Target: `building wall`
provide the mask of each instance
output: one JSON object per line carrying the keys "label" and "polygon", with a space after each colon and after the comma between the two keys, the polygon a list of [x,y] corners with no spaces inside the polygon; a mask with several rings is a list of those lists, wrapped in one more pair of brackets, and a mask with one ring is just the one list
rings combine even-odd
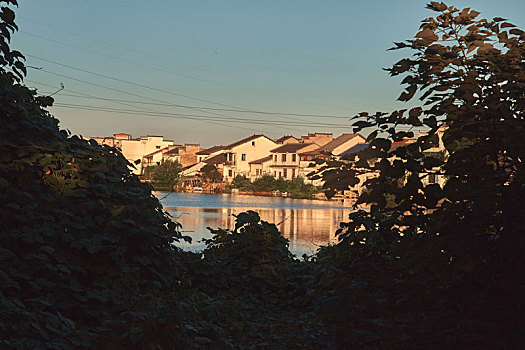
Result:
{"label": "building wall", "polygon": [[252,181],[265,175],[272,175],[270,166],[272,163],[272,161],[267,161],[267,162],[255,164],[250,164],[250,173],[249,171],[250,176],[250,180]]}
{"label": "building wall", "polygon": [[[270,167],[271,173],[274,177],[279,178],[290,180],[301,175],[300,162],[301,164],[299,153],[295,152],[289,153],[280,153],[272,152],[272,162]],[[316,144],[311,144],[304,147],[298,150],[298,152],[305,152],[312,151],[320,147]]]}
{"label": "building wall", "polygon": [[196,152],[200,151],[200,145],[196,144],[185,144],[184,148],[179,151],[180,157],[180,164],[184,167],[186,167],[197,163],[197,157]]}
{"label": "building wall", "polygon": [[230,150],[226,150],[225,152],[230,154],[230,164],[226,164],[224,167],[224,181],[231,182],[235,176],[240,175],[250,178],[250,162],[266,157],[270,154],[270,150],[277,147],[277,145],[274,141],[262,136],[252,140],[248,141],[240,145],[234,147]]}
{"label": "building wall", "polygon": [[[168,147],[169,145],[173,145],[173,141],[164,140],[162,136],[148,136],[146,137],[141,137],[140,139],[122,140],[121,150],[125,158],[133,164],[134,164],[136,160],[142,160],[143,156],[154,152],[161,149]],[[142,164],[135,164],[136,169],[132,170],[136,174],[141,174],[143,168]]]}

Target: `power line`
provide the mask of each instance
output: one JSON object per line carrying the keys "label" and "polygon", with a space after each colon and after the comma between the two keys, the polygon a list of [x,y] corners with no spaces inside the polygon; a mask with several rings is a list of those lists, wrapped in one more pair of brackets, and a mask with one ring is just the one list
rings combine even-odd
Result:
{"label": "power line", "polygon": [[[195,120],[211,124],[225,126],[231,128],[235,128],[239,129],[259,132],[263,131],[268,134],[273,134],[277,135],[278,133],[265,130],[258,130],[250,128],[241,127],[237,125],[230,125],[214,121],[194,119]],[[74,91],[71,91],[77,93],[75,94],[83,95],[86,97],[98,98],[97,97],[83,93]],[[138,106],[137,107],[150,112],[158,112],[156,111],[151,109]],[[137,108],[136,106],[121,102],[116,102],[116,103],[128,106]],[[38,82],[32,81],[38,84],[45,85],[43,86],[55,87],[52,85]],[[64,90],[62,82],[60,85],[62,90],[63,88]],[[30,81],[32,80],[26,79],[26,81]],[[134,113],[137,114],[139,113]]]}
{"label": "power line", "polygon": [[264,95],[284,99],[290,99],[287,97],[283,97],[283,96],[255,90],[227,84],[218,82],[212,80],[196,77],[190,75],[179,73],[169,70],[156,67],[142,63],[103,53],[93,50],[81,47],[53,39],[44,37],[40,35],[25,31],[21,30],[20,29],[20,33],[35,37],[44,40],[65,46],[75,48],[75,49],[95,54],[103,57],[107,57],[112,59],[150,69],[165,73],[168,73],[177,76],[217,85],[220,86]]}
{"label": "power line", "polygon": [[[57,73],[42,69],[39,71],[58,76],[90,85],[129,95],[158,102],[165,103],[167,102],[160,100],[143,96],[129,92],[117,89],[94,83],[90,82],[80,79]],[[263,131],[267,133],[273,134],[277,134],[276,132],[272,132],[263,130],[258,130],[237,126],[227,125],[220,123],[210,121],[206,121],[213,124],[247,130],[256,131],[258,132]],[[206,111],[202,111],[212,115],[216,115],[220,117],[229,117],[223,115]],[[149,111],[156,113],[163,113],[143,107],[139,107],[144,110]],[[306,131],[292,128],[285,128],[285,129],[303,132]],[[86,95],[90,97],[96,97],[81,93],[80,94]],[[120,102],[116,102],[121,104],[128,105],[128,104]]]}
{"label": "power line", "polygon": [[[208,69],[197,66],[184,63],[162,56],[153,55],[149,53],[129,48],[125,46],[99,39],[80,34],[75,32],[37,21],[24,17],[19,16],[18,18],[31,22],[38,25],[46,27],[88,40],[106,45],[114,48],[118,48],[129,52],[146,56],[165,61],[171,62],[190,68],[204,72],[210,73],[248,83],[253,83],[273,89],[279,89],[287,91],[292,91],[281,86],[277,87],[262,83],[248,80],[246,79]],[[304,103],[344,110],[347,109],[338,106],[323,104],[325,103],[317,103],[310,101],[303,101],[299,99],[291,97],[287,99],[292,99]],[[280,96],[252,90],[255,92],[265,94],[267,95],[280,97]],[[57,40],[40,37],[46,40],[50,40],[59,43]],[[61,43],[67,46],[71,44]],[[80,49],[78,46],[74,48]]]}
{"label": "power line", "polygon": [[[26,56],[46,62],[78,71],[97,76],[112,80],[119,82],[128,84],[143,88],[176,96],[190,99],[231,108],[240,108],[235,106],[196,97],[191,96],[153,87],[147,85],[141,84],[118,78],[113,77],[103,74],[87,70],[69,65],[61,63],[29,54],[26,54]],[[247,113],[250,110],[244,109]]]}
{"label": "power line", "polygon": [[[28,54],[26,56],[37,59],[60,66],[75,70],[119,82],[121,82],[135,86],[169,94],[177,96],[191,99],[232,108],[240,108],[237,107],[217,102],[185,95],[176,93],[170,91],[149,86],[137,83],[95,72],[76,67],[51,60]],[[187,107],[195,110],[203,111],[198,107]],[[245,109],[240,109],[240,111],[251,112],[251,110]],[[205,112],[208,113],[218,115],[222,115],[217,113]],[[289,118],[298,120],[300,120],[296,118]],[[46,70],[40,69],[44,72]]]}
{"label": "power line", "polygon": [[[190,114],[174,113],[153,111],[151,112],[143,112],[131,109],[120,109],[108,107],[62,103],[55,103],[54,106],[70,108],[80,108],[93,110],[108,111],[124,113],[142,113],[151,115],[151,116],[184,118],[204,120],[213,120],[226,121],[240,123],[258,124],[262,125],[283,126],[297,125],[292,122],[280,121],[271,121],[256,119],[251,119],[231,117],[213,117],[200,115]],[[335,125],[316,123],[305,123],[298,126],[311,127],[331,127],[329,126],[338,127],[345,127],[350,128],[350,126],[340,125]]]}
{"label": "power line", "polygon": [[[115,102],[122,102],[138,104],[151,105],[169,107],[174,107],[192,109],[218,111],[240,113],[248,113],[268,115],[279,116],[289,116],[310,117],[321,118],[340,119],[349,120],[352,118],[349,117],[333,115],[305,114],[295,113],[279,112],[275,112],[255,110],[230,109],[222,108],[217,108],[198,106],[183,105],[179,104],[171,103],[149,102],[138,101],[117,99],[98,97],[90,97],[92,98],[106,101]],[[43,83],[38,82],[34,82],[43,85],[47,85]],[[69,91],[74,92],[73,90],[67,89]],[[67,94],[62,94],[63,96],[67,96]],[[53,88],[55,86],[48,85]],[[43,71],[43,68],[38,69]]]}

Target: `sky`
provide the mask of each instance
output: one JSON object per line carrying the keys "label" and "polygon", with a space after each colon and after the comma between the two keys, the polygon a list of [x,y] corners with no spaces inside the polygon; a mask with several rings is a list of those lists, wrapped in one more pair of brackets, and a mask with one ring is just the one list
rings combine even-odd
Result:
{"label": "sky", "polygon": [[[60,126],[86,138],[124,132],[134,136],[161,135],[179,144],[200,143],[202,147],[230,143],[253,134],[264,134],[272,138],[288,135],[300,136],[310,132],[332,132],[335,136],[352,131],[350,118],[360,112],[390,111],[404,106],[397,99],[402,90],[399,78],[392,78],[383,69],[412,54],[407,51],[387,51],[395,42],[412,38],[417,32],[421,20],[434,14],[425,8],[426,0],[392,0],[258,0],[153,0],[149,1],[123,0],[20,0],[15,18],[20,30],[13,36],[12,47],[25,54],[28,73],[25,83],[43,95],[52,95],[56,103],[49,111],[60,120]],[[504,17],[521,28],[525,28],[525,0],[458,0],[446,3],[460,8],[469,7],[480,12],[483,18]]]}

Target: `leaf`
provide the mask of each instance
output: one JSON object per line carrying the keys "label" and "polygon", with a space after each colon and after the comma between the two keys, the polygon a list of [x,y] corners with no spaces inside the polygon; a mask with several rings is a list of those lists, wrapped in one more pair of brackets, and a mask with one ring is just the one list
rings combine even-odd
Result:
{"label": "leaf", "polygon": [[367,136],[366,141],[368,143],[376,138],[378,134],[378,130],[376,130],[374,131]]}
{"label": "leaf", "polygon": [[510,23],[506,22],[503,23],[499,26],[502,28],[512,27],[516,27],[516,26]]}
{"label": "leaf", "polygon": [[511,29],[510,28],[509,33],[512,34],[516,35],[521,36],[525,35],[525,33],[521,30],[517,29],[513,28],[515,29]]}
{"label": "leaf", "polygon": [[441,12],[446,10],[447,9],[447,5],[445,3],[441,2],[432,1],[431,3],[426,6],[426,8],[437,11],[439,11]]}
{"label": "leaf", "polygon": [[435,34],[434,31],[428,28],[425,28],[416,34],[416,38],[418,38],[431,42],[437,41],[439,39],[438,35]]}
{"label": "leaf", "polygon": [[399,96],[398,100],[405,102],[409,101],[414,95],[417,90],[417,85],[411,85]]}

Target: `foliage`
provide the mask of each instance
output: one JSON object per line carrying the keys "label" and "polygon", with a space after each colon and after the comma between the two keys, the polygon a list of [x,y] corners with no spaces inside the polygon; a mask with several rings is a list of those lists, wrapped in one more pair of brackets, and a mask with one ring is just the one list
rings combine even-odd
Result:
{"label": "foliage", "polygon": [[210,229],[213,235],[211,239],[205,239],[206,247],[201,257],[194,257],[190,265],[192,284],[202,292],[213,297],[216,308],[215,316],[217,324],[222,325],[230,342],[240,349],[281,348],[293,348],[310,349],[317,348],[322,344],[324,331],[314,311],[313,306],[306,301],[309,267],[306,263],[296,260],[288,250],[288,240],[282,237],[275,225],[261,220],[257,212],[249,211],[237,215],[235,227],[230,230],[220,229]]}
{"label": "foliage", "polygon": [[206,181],[212,183],[217,183],[222,181],[222,175],[214,164],[206,164],[200,169],[201,177]]}
{"label": "foliage", "polygon": [[[180,254],[171,244],[182,237],[177,224],[171,221],[151,192],[151,186],[142,183],[129,170],[127,161],[116,149],[90,142],[59,129],[57,120],[44,109],[53,103],[52,98],[38,95],[23,85],[22,81],[25,71],[22,54],[9,49],[10,34],[16,29],[13,10],[6,6],[0,8],[0,123],[0,201],[5,204],[0,213],[0,302],[0,347],[25,349],[118,348],[194,348],[200,346],[198,335],[205,334],[212,339],[220,334],[200,318],[198,311],[200,306],[199,295],[189,293]],[[16,0],[0,2],[15,5]]]}
{"label": "foliage", "polygon": [[[0,199],[2,203],[0,241],[0,348],[176,348],[304,349],[393,348],[517,348],[523,343],[524,243],[523,187],[525,54],[525,34],[503,19],[477,20],[478,13],[468,9],[460,11],[435,1],[427,6],[439,15],[424,20],[416,38],[395,46],[416,50],[415,57],[399,61],[390,71],[392,75],[405,74],[406,91],[399,98],[407,101],[418,95],[424,104],[406,111],[358,115],[355,131],[368,127],[377,129],[369,135],[370,146],[351,162],[331,162],[322,170],[329,187],[340,190],[356,184],[362,172],[375,172],[359,201],[372,204],[370,212],[354,211],[338,232],[340,244],[321,248],[315,256],[299,261],[289,253],[288,244],[274,225],[261,220],[256,212],[239,213],[234,229],[214,229],[203,253],[181,252],[171,244],[181,238],[180,226],[170,220],[147,185],[129,171],[129,164],[118,150],[87,141],[59,129],[58,121],[45,110],[54,101],[23,86],[23,55],[9,48],[10,35],[16,28],[13,11],[8,7],[0,8]],[[264,176],[251,183],[244,178],[236,178],[234,185],[244,189],[304,193],[317,190],[299,178],[290,181]],[[414,135],[409,131],[398,131],[400,125],[429,129],[428,134],[392,151],[392,143]],[[212,164],[201,171],[207,182],[220,181],[221,175]],[[447,185],[424,184],[424,177],[434,173],[447,177]],[[445,155],[428,153],[438,142],[441,129]],[[14,0],[0,2],[16,6]]]}
{"label": "foliage", "polygon": [[261,177],[256,179],[252,182],[247,178],[238,174],[234,179],[232,183],[233,188],[236,188],[247,191],[275,191],[286,192],[298,197],[308,197],[319,192],[316,186],[310,184],[306,184],[303,177],[296,177],[291,180],[277,179],[270,175],[264,175]]}
{"label": "foliage", "polygon": [[176,161],[167,160],[163,160],[159,165],[155,166],[151,166],[147,167],[144,171],[144,177],[149,180],[155,189],[160,190],[172,190],[178,181],[182,168],[181,164]]}
{"label": "foliage", "polygon": [[[525,103],[525,33],[501,18],[478,19],[479,12],[468,9],[459,10],[436,1],[426,6],[438,15],[424,20],[414,39],[395,44],[395,49],[409,48],[415,51],[414,56],[400,61],[388,70],[393,77],[404,73],[403,84],[408,86],[398,99],[406,102],[419,96],[420,106],[387,113],[359,113],[354,124],[356,132],[366,128],[375,128],[368,138],[371,147],[360,152],[352,164],[337,164],[327,174],[328,185],[334,187],[357,182],[359,173],[374,171],[379,175],[366,181],[367,191],[361,195],[358,203],[371,203],[371,211],[352,214],[348,223],[342,223],[339,233],[342,241],[336,246],[323,249],[317,257],[322,272],[318,276],[316,292],[329,306],[324,318],[341,347],[358,344],[379,347],[513,347],[524,342],[519,326],[523,324],[524,271],[521,256],[524,246],[525,215],[521,204],[525,199],[524,175],[525,129],[524,115]],[[403,147],[392,150],[392,143],[415,136],[411,131],[399,131],[400,126],[425,129],[429,132]],[[424,183],[423,178],[436,173],[448,179],[445,186]],[[424,153],[439,144],[441,131],[446,156],[436,157]]]}

